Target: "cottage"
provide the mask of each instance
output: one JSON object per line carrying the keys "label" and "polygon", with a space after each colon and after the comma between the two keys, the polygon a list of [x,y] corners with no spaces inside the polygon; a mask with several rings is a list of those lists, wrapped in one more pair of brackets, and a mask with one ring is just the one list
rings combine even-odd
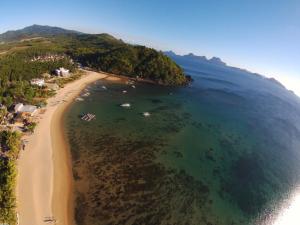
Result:
{"label": "cottage", "polygon": [[32,84],[30,85],[36,85],[40,87],[44,86],[45,84],[45,83],[44,79],[32,79],[30,83]]}
{"label": "cottage", "polygon": [[31,116],[34,115],[37,111],[37,107],[32,105],[23,105],[23,103],[19,103],[15,105],[14,109],[15,113],[20,114],[18,113],[27,114]]}
{"label": "cottage", "polygon": [[55,74],[58,76],[66,77],[70,75],[70,71],[69,70],[62,67],[60,68],[55,70]]}

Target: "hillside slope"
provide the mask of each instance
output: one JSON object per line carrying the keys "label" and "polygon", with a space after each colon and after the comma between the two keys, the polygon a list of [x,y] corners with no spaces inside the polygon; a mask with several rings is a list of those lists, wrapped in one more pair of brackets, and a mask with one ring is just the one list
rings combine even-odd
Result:
{"label": "hillside slope", "polygon": [[[19,61],[17,68],[31,67],[24,76],[31,78],[45,72],[51,72],[50,69],[53,69],[53,65],[47,67],[49,71],[37,70],[37,63],[28,63],[33,57],[42,57],[46,55],[53,54],[65,55],[74,61],[81,63],[83,66],[87,66],[97,70],[133,77],[139,76],[141,78],[149,80],[164,85],[184,85],[188,82],[181,68],[172,60],[161,52],[146,47],[127,44],[120,40],[108,34],[87,34],[55,27],[35,25],[19,30],[6,32],[0,35],[0,40],[7,42],[0,45],[0,54],[2,51],[2,56],[6,58],[10,58],[10,62],[4,59],[4,63],[9,65],[4,67],[3,62],[0,62],[0,73],[2,77],[17,77],[22,80],[21,70],[10,68],[10,65],[16,64],[12,61]],[[39,37],[39,39],[34,39],[34,37]]]}

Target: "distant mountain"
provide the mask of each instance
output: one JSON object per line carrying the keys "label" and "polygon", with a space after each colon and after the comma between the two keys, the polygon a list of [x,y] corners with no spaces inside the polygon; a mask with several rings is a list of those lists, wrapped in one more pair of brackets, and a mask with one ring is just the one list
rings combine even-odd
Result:
{"label": "distant mountain", "polygon": [[209,59],[209,63],[210,62],[214,64],[226,66],[226,62],[225,64],[220,58],[216,57],[211,57],[213,58]]}
{"label": "distant mountain", "polygon": [[186,55],[179,55],[175,53],[172,51],[166,51],[163,53],[171,58],[178,64],[184,68],[186,68],[187,65],[191,65],[196,66],[201,69],[202,67],[204,72],[208,65],[211,68],[213,68],[220,71],[229,71],[233,72],[232,74],[238,73],[251,74],[251,75],[260,77],[264,79],[268,80],[274,84],[283,88],[285,88],[285,86],[279,82],[279,81],[274,78],[268,78],[263,75],[255,73],[253,73],[247,70],[235,67],[229,66],[219,58],[217,57],[212,57],[211,59],[207,59],[207,57],[194,55],[193,53],[190,53]]}
{"label": "distant mountain", "polygon": [[280,86],[284,88],[285,88],[285,86],[277,80],[275,78],[271,77],[272,78],[265,78],[267,79],[275,84]]}
{"label": "distant mountain", "polygon": [[57,27],[38,25],[33,25],[23,28],[23,29],[7,31],[7,32],[0,34],[0,41],[4,42],[15,41],[27,38],[40,37],[46,37],[63,34],[80,34],[82,33],[77,31],[71,30],[69,30]]}
{"label": "distant mountain", "polygon": [[226,66],[226,63],[221,60],[220,58],[216,57],[212,57],[211,59],[207,59],[207,57],[203,56],[199,56],[195,55],[192,53],[190,53],[186,55],[180,56],[182,55],[178,55],[172,51],[168,51],[164,52],[167,56],[172,57],[181,57],[190,60],[199,61],[213,64],[218,65]]}

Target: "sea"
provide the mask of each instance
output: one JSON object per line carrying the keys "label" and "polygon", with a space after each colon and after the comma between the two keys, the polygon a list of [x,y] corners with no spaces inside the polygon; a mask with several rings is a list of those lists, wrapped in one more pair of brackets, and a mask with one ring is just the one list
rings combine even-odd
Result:
{"label": "sea", "polygon": [[[100,80],[88,86],[81,94],[81,98],[74,102],[65,115],[65,130],[71,149],[74,181],[75,205],[75,220],[78,225],[221,225],[274,224],[284,209],[289,205],[300,183],[300,101],[298,97],[273,80],[239,69],[209,64],[177,61],[194,80],[188,87],[167,87],[141,83],[131,83]],[[85,113],[96,114],[96,119],[89,122],[79,119]],[[125,103],[129,103],[131,107],[121,107]],[[150,116],[144,116],[145,111]]]}

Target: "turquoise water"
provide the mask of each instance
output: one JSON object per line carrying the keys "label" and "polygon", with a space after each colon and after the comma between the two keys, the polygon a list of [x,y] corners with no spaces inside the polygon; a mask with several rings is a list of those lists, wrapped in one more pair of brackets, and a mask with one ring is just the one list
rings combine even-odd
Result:
{"label": "turquoise water", "polygon": [[[169,88],[137,83],[135,89],[129,85],[98,81],[83,91],[92,93],[83,101],[75,102],[69,110],[66,121],[66,129],[71,146],[76,196],[76,220],[78,224],[203,224],[207,225],[230,224],[271,224],[273,218],[280,212],[282,205],[299,182],[300,111],[298,98],[278,85],[260,77],[243,73],[235,74],[231,71],[223,71],[218,68],[193,68],[188,64],[184,69],[196,79],[190,87]],[[89,122],[81,121],[78,116],[85,112],[96,113],[96,120]],[[119,106],[126,102],[131,104],[130,110]],[[141,114],[146,111],[152,115],[146,118]],[[108,90],[103,89],[104,84]],[[123,90],[128,90],[124,95]]]}

